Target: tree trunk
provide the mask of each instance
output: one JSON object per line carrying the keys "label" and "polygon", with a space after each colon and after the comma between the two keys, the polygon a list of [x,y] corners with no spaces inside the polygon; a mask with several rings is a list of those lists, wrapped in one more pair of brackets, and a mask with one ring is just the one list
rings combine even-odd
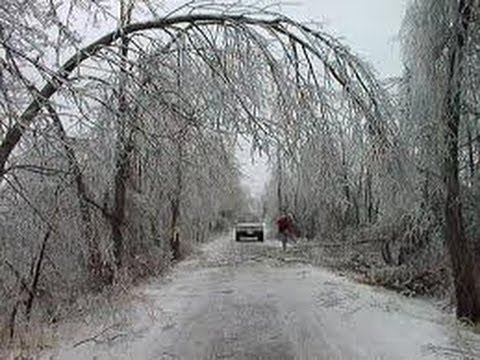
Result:
{"label": "tree trunk", "polygon": [[446,229],[445,236],[451,259],[457,305],[457,317],[474,322],[480,321],[480,299],[477,289],[475,275],[475,261],[472,249],[466,237],[462,213],[462,204],[460,194],[459,163],[458,137],[461,118],[460,110],[461,104],[461,85],[463,54],[466,43],[468,26],[472,9],[472,2],[467,0],[460,0],[456,34],[456,41],[450,55],[449,66],[449,80],[446,98],[445,120],[446,128],[445,180],[446,188],[446,198],[445,209]]}
{"label": "tree trunk", "polygon": [[[119,101],[118,108],[119,112],[116,148],[116,158],[114,182],[114,190],[112,216],[110,223],[111,227],[113,247],[113,255],[117,268],[121,266],[124,250],[124,243],[123,230],[125,219],[127,182],[130,175],[130,157],[133,150],[133,140],[128,121],[128,106],[126,94],[126,82],[128,74],[128,52],[129,38],[123,33],[120,39],[120,54],[121,58],[120,71],[120,77],[118,101]],[[130,21],[131,13],[133,9],[133,3],[126,4],[121,0],[121,18],[122,26],[126,26]]]}
{"label": "tree trunk", "polygon": [[33,302],[36,296],[38,283],[40,279],[41,269],[44,258],[45,250],[47,242],[50,237],[51,233],[51,229],[48,229],[46,234],[42,242],[39,254],[34,265],[33,277],[32,282],[26,303],[26,307],[25,314],[28,321],[30,320],[31,312],[33,306]]}
{"label": "tree trunk", "polygon": [[177,229],[180,212],[180,202],[176,195],[171,203],[172,210],[170,237],[170,246],[172,253],[173,260],[178,260],[180,256],[179,251],[179,235]]}
{"label": "tree trunk", "polygon": [[352,221],[352,209],[353,211],[352,199],[349,182],[348,173],[348,166],[346,157],[345,142],[342,129],[340,131],[340,137],[341,137],[340,141],[341,149],[342,169],[343,181],[344,181],[343,186],[344,193],[347,206],[344,216],[344,225],[350,225]]}
{"label": "tree trunk", "polygon": [[476,136],[476,146],[477,158],[476,169],[476,173],[479,173],[480,171],[480,130],[479,132],[480,119],[476,119],[477,123],[476,129],[477,127]]}
{"label": "tree trunk", "polygon": [[101,254],[99,249],[98,242],[95,236],[92,221],[92,217],[90,211],[87,191],[82,172],[73,148],[69,145],[66,132],[57,113],[51,104],[47,103],[46,107],[52,119],[53,123],[56,128],[65,150],[68,162],[74,178],[79,205],[80,216],[82,220],[82,224],[84,240],[86,241],[88,250],[88,257],[87,266],[90,273],[96,279],[100,279],[103,275]]}
{"label": "tree trunk", "polygon": [[367,217],[367,221],[369,224],[373,223],[374,207],[373,203],[372,182],[372,175],[370,171],[369,167],[367,167],[366,179],[365,184],[365,204]]}
{"label": "tree trunk", "polygon": [[126,186],[129,171],[128,164],[129,151],[125,146],[123,136],[118,140],[117,151],[117,158],[115,167],[114,190],[114,202],[112,212],[112,216],[110,224],[111,226],[113,246],[113,254],[117,267],[121,266],[124,245],[123,232],[123,227],[125,219],[126,201]]}
{"label": "tree trunk", "polygon": [[180,258],[179,239],[177,228],[180,215],[181,198],[183,190],[183,170],[182,166],[183,156],[183,150],[184,132],[181,136],[177,145],[177,161],[175,171],[176,187],[173,196],[171,200],[171,215],[170,240],[170,245],[174,260],[178,260]]}
{"label": "tree trunk", "polygon": [[475,177],[475,169],[474,150],[473,146],[474,147],[471,128],[470,124],[467,124],[467,128],[468,154],[468,161],[471,181],[472,185]]}
{"label": "tree trunk", "polygon": [[283,204],[282,183],[283,179],[282,178],[282,166],[281,161],[280,148],[278,148],[277,151],[277,194],[278,208],[278,212],[279,214],[283,214],[285,209],[284,208]]}
{"label": "tree trunk", "polygon": [[364,185],[363,187],[364,181],[363,183],[364,166],[365,165],[361,164],[361,168],[359,173],[357,185],[357,189],[355,199],[356,213],[355,213],[357,225],[360,225],[363,221],[362,213],[361,212],[362,205],[363,189]]}

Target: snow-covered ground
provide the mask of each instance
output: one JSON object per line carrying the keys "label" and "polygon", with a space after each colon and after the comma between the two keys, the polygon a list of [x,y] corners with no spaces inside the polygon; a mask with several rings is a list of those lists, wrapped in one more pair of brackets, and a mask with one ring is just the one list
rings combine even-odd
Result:
{"label": "snow-covered ground", "polygon": [[405,298],[395,293],[355,283],[324,270],[293,261],[283,262],[277,243],[268,240],[265,244],[253,243],[235,243],[228,237],[223,237],[206,245],[202,253],[180,264],[167,280],[157,280],[136,289],[136,296],[111,324],[94,325],[72,324],[75,336],[66,336],[55,351],[43,355],[47,359],[306,359],[469,359],[480,358],[480,337],[461,329],[448,314],[443,313],[430,302]]}

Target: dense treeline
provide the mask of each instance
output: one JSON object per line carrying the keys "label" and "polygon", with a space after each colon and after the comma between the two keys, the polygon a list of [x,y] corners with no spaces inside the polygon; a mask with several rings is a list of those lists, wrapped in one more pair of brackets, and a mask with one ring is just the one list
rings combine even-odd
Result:
{"label": "dense treeline", "polygon": [[[159,42],[140,54],[122,37],[119,47],[103,54],[75,74],[75,79],[45,104],[36,117],[36,124],[24,132],[22,140],[6,167],[0,191],[0,270],[1,326],[3,339],[14,336],[16,324],[34,315],[47,321],[59,321],[69,306],[82,294],[103,289],[106,285],[133,281],[156,274],[168,268],[173,260],[186,255],[195,244],[206,241],[213,233],[229,229],[237,211],[242,211],[245,204],[235,157],[235,137],[221,134],[195,117],[193,109],[200,104],[200,98],[193,99],[180,92],[183,85],[193,92],[204,86],[193,74],[194,68],[181,69],[181,54],[167,51]],[[43,28],[35,19],[59,20],[55,14],[43,11],[41,1],[21,13],[16,10],[16,0],[3,5],[2,19],[17,13],[17,21],[5,22],[3,28],[1,107],[3,151],[8,144],[5,140],[15,126],[18,112],[40,95],[26,75],[48,77],[51,73],[48,52],[57,46],[48,43],[50,27]],[[67,33],[59,51],[68,51],[68,45],[75,46],[77,42]],[[121,9],[121,18],[128,22],[133,7]],[[37,50],[46,53],[34,64],[26,56],[34,56]]]}
{"label": "dense treeline", "polygon": [[[295,215],[304,235],[321,243],[342,242],[354,246],[370,242],[372,247],[363,250],[375,267],[397,268],[399,273],[408,268],[406,279],[396,278],[391,270],[382,281],[387,284],[400,281],[407,285],[415,280],[429,282],[424,276],[437,274],[432,283],[424,286],[435,286],[446,279],[442,270],[445,266],[451,269],[456,296],[458,316],[473,321],[480,320],[480,275],[478,267],[480,223],[479,181],[480,159],[478,96],[479,15],[477,1],[437,0],[416,0],[409,5],[401,31],[404,66],[402,79],[391,79],[385,84],[393,103],[388,126],[376,131],[361,117],[352,125],[350,114],[340,101],[336,110],[341,120],[335,124],[326,124],[322,130],[301,140],[295,158],[281,152],[277,157],[270,188],[270,207],[273,212],[290,211]],[[381,257],[382,263],[374,262],[374,257]]]}
{"label": "dense treeline", "polygon": [[[333,37],[282,16],[239,4],[229,7],[207,3],[192,4],[165,15],[154,2],[119,1],[109,5],[98,1],[36,0],[21,5],[15,0],[5,0],[0,7],[0,270],[1,324],[5,336],[14,336],[15,324],[34,315],[52,321],[61,317],[59,304],[69,304],[86,291],[98,291],[108,285],[157,273],[215,231],[225,229],[247,205],[240,184],[240,172],[236,165],[235,148],[239,135],[251,138],[253,150],[269,154],[275,163],[268,199],[273,212],[293,211],[303,234],[315,243],[374,242],[377,255],[390,267],[408,266],[422,274],[450,253],[459,315],[477,321],[479,313],[475,251],[479,231],[478,216],[479,128],[476,105],[476,71],[479,23],[475,0],[414,1],[409,8],[402,31],[405,59],[405,76],[385,84],[378,81],[369,66]],[[101,35],[94,42],[82,32],[94,27]],[[111,33],[103,32],[103,22],[119,28]]]}

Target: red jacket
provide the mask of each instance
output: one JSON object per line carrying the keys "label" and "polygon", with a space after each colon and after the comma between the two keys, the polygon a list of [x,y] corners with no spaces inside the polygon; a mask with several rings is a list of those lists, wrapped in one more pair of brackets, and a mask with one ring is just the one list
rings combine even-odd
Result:
{"label": "red jacket", "polygon": [[281,233],[288,233],[292,235],[296,232],[295,231],[293,221],[291,217],[287,215],[282,215],[284,216],[280,216],[277,220],[277,224],[278,230]]}

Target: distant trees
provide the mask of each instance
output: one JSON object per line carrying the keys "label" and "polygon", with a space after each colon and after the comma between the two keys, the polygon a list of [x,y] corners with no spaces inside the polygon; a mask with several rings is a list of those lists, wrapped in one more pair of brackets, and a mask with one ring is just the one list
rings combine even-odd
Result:
{"label": "distant trees", "polygon": [[[309,131],[296,139],[295,152],[286,147],[276,159],[282,162],[282,203],[296,215],[306,237],[321,239],[335,239],[346,244],[352,241],[349,235],[365,233],[359,242],[381,243],[381,247],[372,245],[381,255],[387,266],[410,267],[419,274],[436,266],[441,259],[445,243],[450,258],[456,296],[458,317],[475,322],[480,321],[480,274],[478,269],[480,224],[478,214],[480,153],[478,152],[479,116],[478,106],[479,40],[478,2],[467,0],[416,0],[408,8],[401,32],[405,67],[403,79],[388,81],[389,95],[377,90],[376,98],[382,105],[382,123],[371,122],[364,113],[352,111],[351,99],[343,100],[341,94],[329,104],[329,112],[336,116],[329,116],[302,113],[302,119],[313,124]],[[277,203],[278,172],[273,171],[270,202]]]}

